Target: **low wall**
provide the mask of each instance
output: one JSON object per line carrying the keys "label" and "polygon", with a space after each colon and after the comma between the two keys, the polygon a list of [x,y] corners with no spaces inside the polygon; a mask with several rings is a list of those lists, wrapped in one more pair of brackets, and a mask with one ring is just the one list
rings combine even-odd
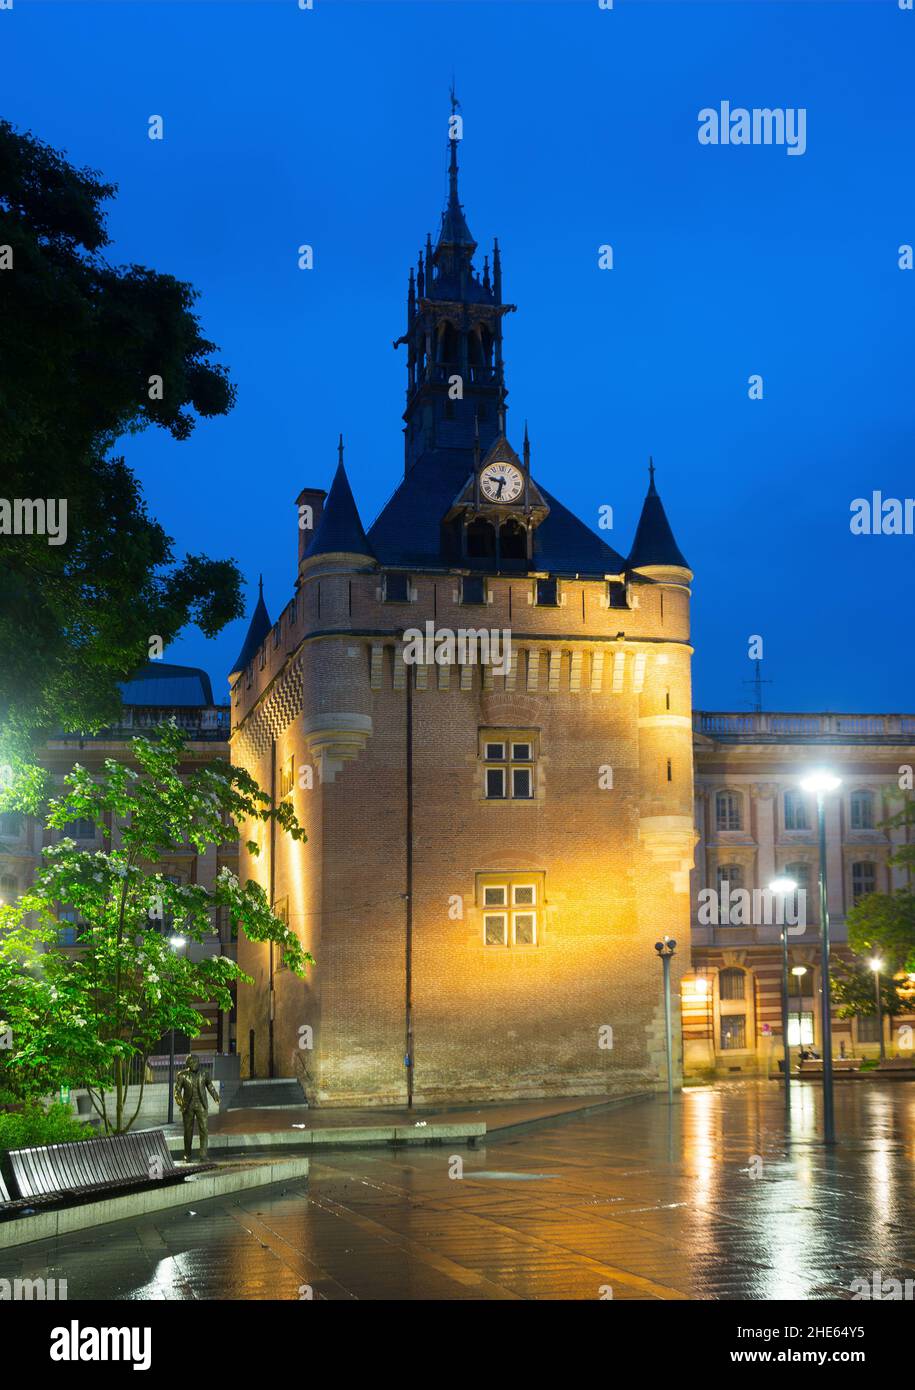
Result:
{"label": "low wall", "polygon": [[[142,1100],[135,1124],[139,1128],[159,1126],[167,1123],[169,1086],[167,1082],[163,1083],[146,1083],[142,1090]],[[71,1108],[77,1119],[87,1122],[100,1119],[85,1090],[73,1090],[70,1095]],[[140,1098],[141,1088],[137,1085],[128,1088],[124,1115],[131,1118]],[[114,1094],[110,1092],[105,1096],[109,1116],[113,1118]],[[221,1093],[223,1083],[219,1080],[212,1082],[217,1092]],[[174,1116],[175,1122],[180,1122],[181,1111],[175,1105]],[[211,1100],[210,1113],[215,1114],[218,1108]],[[80,1097],[84,1103],[84,1108],[79,1107]]]}

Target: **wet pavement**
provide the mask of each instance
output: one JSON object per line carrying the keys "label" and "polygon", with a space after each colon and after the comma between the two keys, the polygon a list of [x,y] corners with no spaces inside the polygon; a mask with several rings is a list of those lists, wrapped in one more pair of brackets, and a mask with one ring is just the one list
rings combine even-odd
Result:
{"label": "wet pavement", "polygon": [[782,1093],[774,1083],[745,1081],[687,1089],[671,1109],[659,1098],[559,1121],[470,1148],[374,1149],[325,1154],[313,1160],[310,1181],[274,1187],[101,1228],[92,1233],[18,1248],[0,1255],[0,1277],[66,1277],[69,1299],[602,1299],[849,1299],[853,1279],[915,1277],[915,1082],[836,1087],[837,1148],[827,1152],[819,1141],[820,1091],[814,1082],[793,1086],[793,1138],[785,1145]]}

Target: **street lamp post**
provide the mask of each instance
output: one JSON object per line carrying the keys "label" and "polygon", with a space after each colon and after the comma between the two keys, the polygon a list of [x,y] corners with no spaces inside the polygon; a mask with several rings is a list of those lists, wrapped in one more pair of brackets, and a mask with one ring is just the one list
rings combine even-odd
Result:
{"label": "street lamp post", "polygon": [[802,1012],[802,988],[801,988],[803,976],[807,973],[807,968],[803,966],[794,966],[791,973],[795,976],[797,985],[797,1011],[798,1043],[801,1057],[803,1055]]}
{"label": "street lamp post", "polygon": [[[169,1033],[169,1064],[167,1114],[167,1122],[170,1126],[174,1121],[174,1095],[175,1073],[175,1031],[173,1026]],[[186,944],[186,938],[176,935],[169,937],[169,944],[176,953]]]}
{"label": "street lamp post", "polygon": [[871,958],[870,965],[874,973],[876,1010],[879,1040],[880,1058],[881,1062],[886,1061],[882,1011],[882,1003],[880,987],[880,980],[884,962],[879,957]]}
{"label": "street lamp post", "polygon": [[[786,1122],[790,1117],[790,1058],[789,1035],[789,998],[787,921],[783,920],[781,936],[782,952],[782,991],[781,1002]],[[798,886],[795,880],[787,877],[774,879],[769,885],[770,891],[783,897],[795,891]],[[787,917],[783,908],[782,917]]]}
{"label": "street lamp post", "polygon": [[664,940],[655,943],[655,949],[662,961],[664,998],[668,1104],[672,1106],[673,1094],[672,1055],[671,1003],[670,992],[670,960],[675,953],[676,941],[665,936]]}
{"label": "street lamp post", "polygon": [[817,771],[805,778],[801,784],[805,791],[816,793],[819,840],[819,884],[821,951],[821,1023],[823,1054],[823,1103],[824,1143],[835,1144],[831,1017],[830,946],[829,920],[827,890],[825,811],[825,794],[836,789],[842,780],[825,771]]}

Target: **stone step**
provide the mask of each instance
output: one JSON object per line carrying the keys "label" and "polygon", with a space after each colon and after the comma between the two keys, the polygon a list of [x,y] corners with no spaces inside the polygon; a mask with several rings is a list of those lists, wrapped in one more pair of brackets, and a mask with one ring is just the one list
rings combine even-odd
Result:
{"label": "stone step", "polygon": [[261,1079],[243,1081],[233,1096],[227,1108],[231,1110],[244,1109],[301,1107],[308,1105],[299,1081],[294,1078]]}

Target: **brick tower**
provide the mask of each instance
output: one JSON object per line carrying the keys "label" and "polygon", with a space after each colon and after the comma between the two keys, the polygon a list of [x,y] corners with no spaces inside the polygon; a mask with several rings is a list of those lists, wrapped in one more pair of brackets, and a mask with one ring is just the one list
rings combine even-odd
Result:
{"label": "brick tower", "polygon": [[[480,273],[458,190],[457,140],[450,141],[448,201],[435,247],[430,239],[408,286],[404,478],[372,526],[364,531],[344,466],[342,441],[330,491],[306,487],[297,499],[301,519],[295,595],[272,627],[261,602],[232,678],[232,755],[277,797],[290,796],[309,837],[304,845],[262,830],[243,834],[241,874],[258,879],[318,962],[304,982],[290,975],[273,947],[239,941],[239,960],[256,983],[239,991],[239,1051],[255,1076],[302,1074],[312,1103],[341,1105],[634,1091],[666,1085],[661,974],[653,943],[665,935],[678,939],[674,983],[689,959],[689,876],[694,842],[689,623],[691,572],[675,541],[652,475],[631,553],[624,559],[535,481],[526,429],[518,452],[508,439],[503,349],[502,271],[498,243]],[[246,838],[260,842],[257,858],[243,848]]]}

